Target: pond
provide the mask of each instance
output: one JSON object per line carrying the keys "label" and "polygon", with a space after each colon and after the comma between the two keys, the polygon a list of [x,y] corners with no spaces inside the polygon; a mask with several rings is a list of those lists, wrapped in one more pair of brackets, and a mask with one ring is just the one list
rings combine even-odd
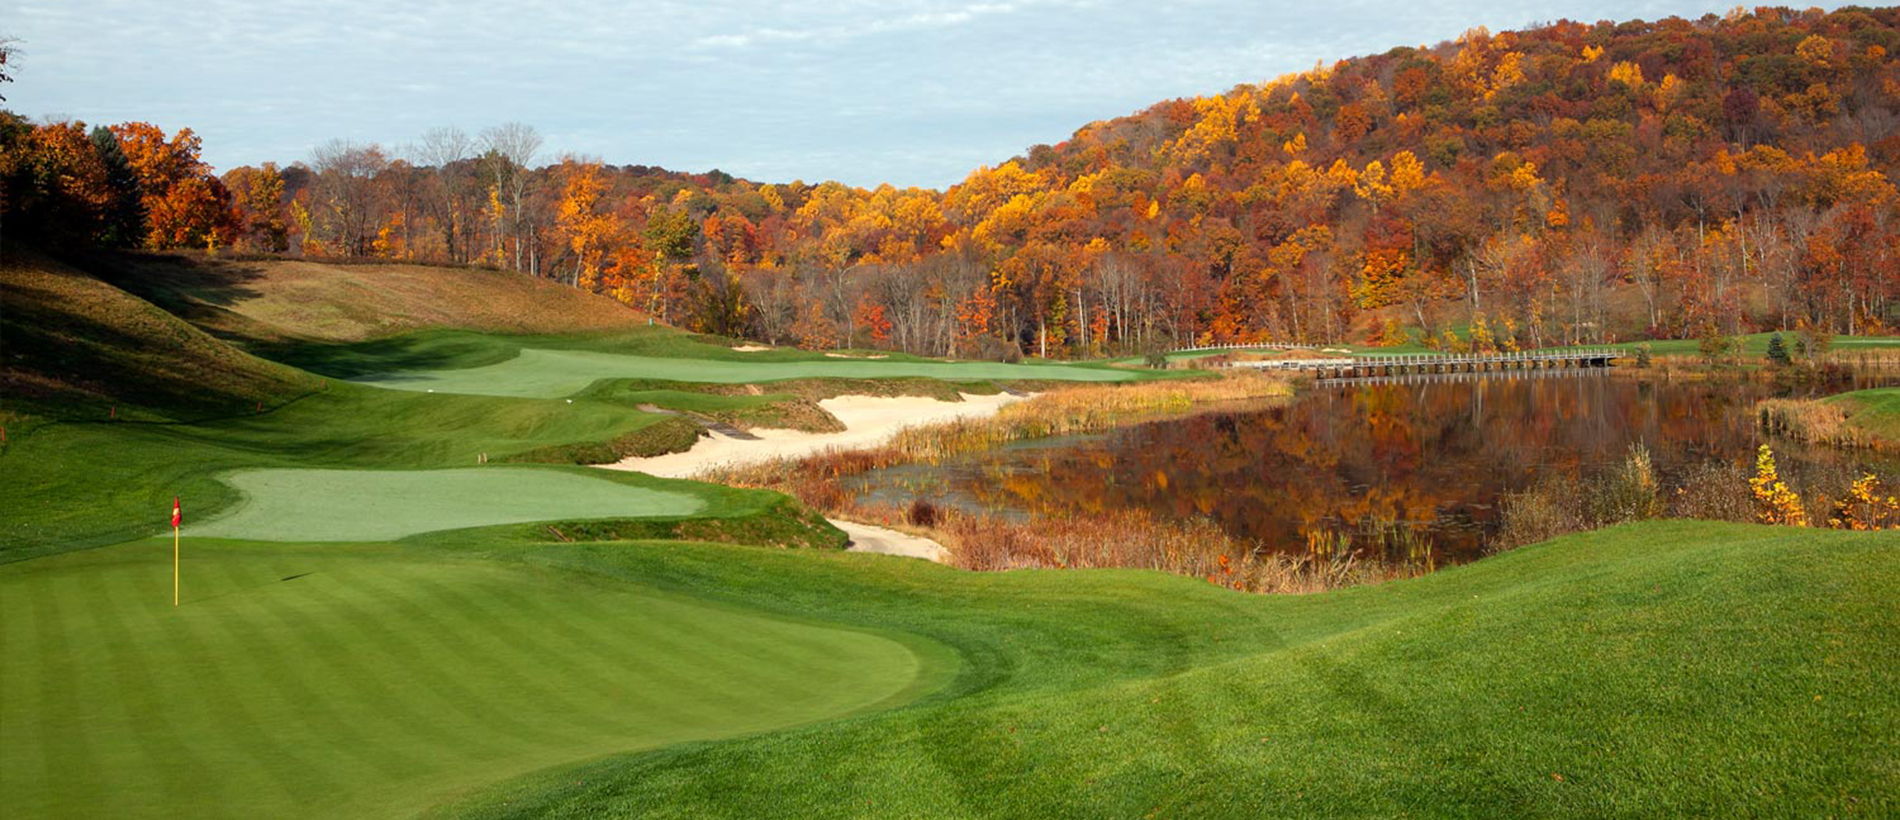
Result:
{"label": "pond", "polygon": [[[1773,396],[1810,396],[1900,382],[1883,376],[1797,389],[1749,381],[1671,381],[1600,370],[1425,376],[1384,381],[1319,383],[1281,405],[1243,404],[1119,429],[1108,433],[1022,443],[936,465],[906,465],[869,472],[848,480],[845,488],[864,502],[903,505],[921,497],[936,504],[1008,517],[1085,515],[1113,509],[1135,509],[1174,519],[1201,517],[1260,549],[1300,553],[1313,533],[1354,531],[1372,521],[1426,536],[1439,563],[1470,560],[1486,553],[1498,530],[1500,497],[1528,487],[1540,476],[1587,477],[1623,460],[1633,442],[1647,446],[1665,489],[1693,468],[1718,460],[1749,468],[1759,442],[1752,411],[1756,400]],[[1811,478],[1829,488],[1855,470],[1872,470],[1890,482],[1900,477],[1900,459],[1774,441],[1784,477]]]}

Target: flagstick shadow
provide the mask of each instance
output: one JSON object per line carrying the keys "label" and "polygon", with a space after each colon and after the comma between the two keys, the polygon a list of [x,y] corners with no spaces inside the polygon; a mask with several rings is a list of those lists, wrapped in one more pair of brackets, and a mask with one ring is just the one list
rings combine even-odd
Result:
{"label": "flagstick shadow", "polygon": [[182,600],[180,606],[184,603],[200,603],[257,590],[258,589],[295,580],[316,574],[316,571],[309,571],[286,576],[275,581],[269,581],[229,590],[212,595]]}

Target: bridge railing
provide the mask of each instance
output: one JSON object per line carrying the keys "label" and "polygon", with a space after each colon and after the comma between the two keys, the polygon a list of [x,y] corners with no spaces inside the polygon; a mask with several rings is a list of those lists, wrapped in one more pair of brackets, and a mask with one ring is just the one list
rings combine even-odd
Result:
{"label": "bridge railing", "polygon": [[1538,350],[1486,353],[1429,353],[1369,354],[1351,358],[1291,359],[1233,363],[1238,366],[1262,369],[1313,369],[1369,367],[1398,367],[1490,364],[1516,362],[1578,360],[1609,360],[1621,357],[1625,353],[1621,349],[1607,346],[1590,346]]}

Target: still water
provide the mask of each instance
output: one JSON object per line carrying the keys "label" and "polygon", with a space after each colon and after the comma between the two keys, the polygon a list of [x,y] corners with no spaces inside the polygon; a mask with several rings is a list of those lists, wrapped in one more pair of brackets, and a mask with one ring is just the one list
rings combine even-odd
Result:
{"label": "still water", "polygon": [[[1498,503],[1503,493],[1525,489],[1540,475],[1584,476],[1621,461],[1633,442],[1647,445],[1665,489],[1690,468],[1715,459],[1751,467],[1759,437],[1751,409],[1761,397],[1820,395],[1900,382],[1888,377],[1793,389],[1755,382],[1666,381],[1586,369],[1510,375],[1427,376],[1388,381],[1323,383],[1280,405],[1242,404],[1092,435],[1022,443],[933,466],[905,465],[863,474],[846,487],[865,501],[903,505],[919,497],[944,505],[1008,516],[1069,515],[1133,508],[1172,518],[1209,518],[1231,534],[1268,550],[1303,551],[1309,531],[1350,528],[1366,521],[1397,522],[1428,536],[1441,562],[1479,557],[1498,528]],[[1836,476],[1864,468],[1892,482],[1900,477],[1900,459],[1773,441],[1784,475]]]}

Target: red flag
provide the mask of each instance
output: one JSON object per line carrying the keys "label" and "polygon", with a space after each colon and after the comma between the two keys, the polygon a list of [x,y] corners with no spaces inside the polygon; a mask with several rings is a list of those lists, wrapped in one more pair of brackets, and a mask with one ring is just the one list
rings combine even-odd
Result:
{"label": "red flag", "polygon": [[181,523],[181,511],[179,503],[179,499],[175,496],[174,501],[174,508],[171,519],[171,524],[174,528],[178,528]]}

